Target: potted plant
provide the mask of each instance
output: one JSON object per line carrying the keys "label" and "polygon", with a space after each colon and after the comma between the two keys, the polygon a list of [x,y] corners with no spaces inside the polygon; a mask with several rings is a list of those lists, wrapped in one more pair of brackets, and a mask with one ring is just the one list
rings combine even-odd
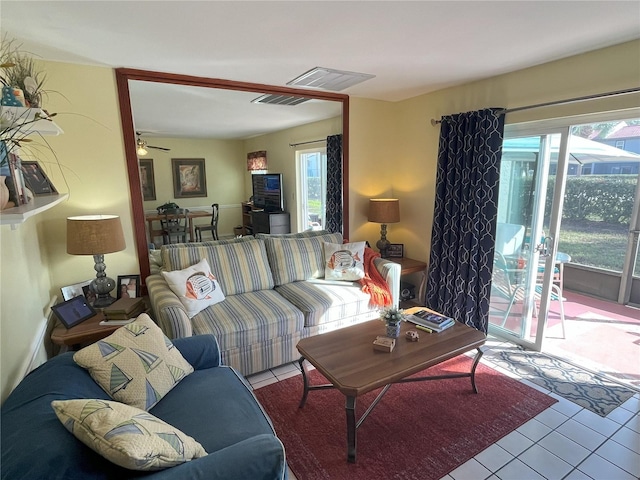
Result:
{"label": "potted plant", "polygon": [[406,319],[406,315],[403,310],[397,307],[393,306],[381,310],[380,315],[380,319],[385,323],[387,332],[385,336],[392,338],[398,338],[400,335],[401,322]]}
{"label": "potted plant", "polygon": [[[55,114],[50,114],[43,109],[39,109],[42,103],[42,98],[46,93],[43,87],[46,76],[37,66],[31,57],[20,50],[20,45],[16,44],[14,40],[8,40],[5,34],[0,43],[0,82],[2,86],[2,95],[0,103],[0,210],[9,206],[10,193],[5,182],[6,178],[12,175],[9,163],[10,155],[14,150],[32,141],[30,135],[40,133],[27,127],[41,120],[51,121]],[[38,110],[9,108],[15,106],[38,108]],[[19,203],[15,197],[15,191],[13,194],[15,203]]]}

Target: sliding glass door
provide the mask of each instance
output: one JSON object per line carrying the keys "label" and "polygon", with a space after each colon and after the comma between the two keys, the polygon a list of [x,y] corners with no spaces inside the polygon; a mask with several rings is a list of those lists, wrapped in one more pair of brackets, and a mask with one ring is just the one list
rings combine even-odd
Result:
{"label": "sliding glass door", "polygon": [[558,261],[564,258],[556,252],[567,167],[567,146],[569,128],[546,133],[522,136],[507,136],[504,142],[500,174],[500,184],[494,265],[489,321],[490,331],[516,338],[518,342],[540,350],[547,322],[554,281],[557,277]]}

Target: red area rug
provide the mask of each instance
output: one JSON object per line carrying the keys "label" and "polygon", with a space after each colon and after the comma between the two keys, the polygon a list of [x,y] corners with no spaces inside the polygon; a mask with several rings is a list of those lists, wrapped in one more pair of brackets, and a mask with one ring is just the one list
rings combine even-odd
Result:
{"label": "red area rug", "polygon": [[[305,408],[298,408],[303,389],[301,375],[256,390],[255,394],[273,421],[277,433],[285,446],[289,466],[299,480],[329,479],[362,480],[397,478],[426,480],[439,479],[498,440],[553,404],[556,400],[481,364],[476,369],[476,383],[480,393],[474,395],[468,378],[409,383],[393,385],[357,431],[357,462],[349,465],[346,460],[346,436],[345,397],[335,389],[310,391]],[[463,356],[429,369],[426,374],[437,375],[453,372],[469,372],[472,360]],[[356,420],[360,417],[380,391],[376,390],[358,398]],[[311,384],[328,383],[316,370],[310,372]]]}

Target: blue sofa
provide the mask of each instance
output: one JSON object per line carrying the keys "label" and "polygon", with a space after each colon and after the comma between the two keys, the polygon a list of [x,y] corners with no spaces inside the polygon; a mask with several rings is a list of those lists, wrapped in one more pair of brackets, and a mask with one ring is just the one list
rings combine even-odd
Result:
{"label": "blue sofa", "polygon": [[202,444],[208,455],[165,470],[154,472],[140,472],[122,468],[101,457],[68,432],[56,416],[50,404],[54,400],[87,398],[110,399],[84,368],[74,364],[72,352],[62,354],[50,360],[29,374],[8,397],[0,409],[1,441],[1,469],[2,479],[10,480],[61,479],[67,480],[130,479],[140,478],[194,480],[203,479],[253,479],[287,479],[287,471],[284,447],[276,435],[271,422],[243,378],[232,368],[221,364],[219,347],[214,335],[200,335],[172,341],[184,357],[194,368],[194,372],[185,378],[151,409],[150,413],[176,427]]}

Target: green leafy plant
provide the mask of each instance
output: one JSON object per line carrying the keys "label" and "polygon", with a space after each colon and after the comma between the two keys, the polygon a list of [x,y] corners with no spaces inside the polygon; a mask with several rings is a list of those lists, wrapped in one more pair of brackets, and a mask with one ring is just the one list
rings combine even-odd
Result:
{"label": "green leafy plant", "polygon": [[405,320],[407,315],[403,312],[405,311],[396,307],[389,307],[380,311],[380,319],[388,325],[396,325]]}
{"label": "green leafy plant", "polygon": [[21,44],[17,44],[14,39],[8,39],[6,35],[2,39],[0,46],[0,81],[4,87],[10,87],[22,89],[28,107],[41,107],[43,95],[47,95],[44,89],[44,84],[46,80],[46,75],[43,71],[39,69],[31,56],[25,52],[21,51]]}

